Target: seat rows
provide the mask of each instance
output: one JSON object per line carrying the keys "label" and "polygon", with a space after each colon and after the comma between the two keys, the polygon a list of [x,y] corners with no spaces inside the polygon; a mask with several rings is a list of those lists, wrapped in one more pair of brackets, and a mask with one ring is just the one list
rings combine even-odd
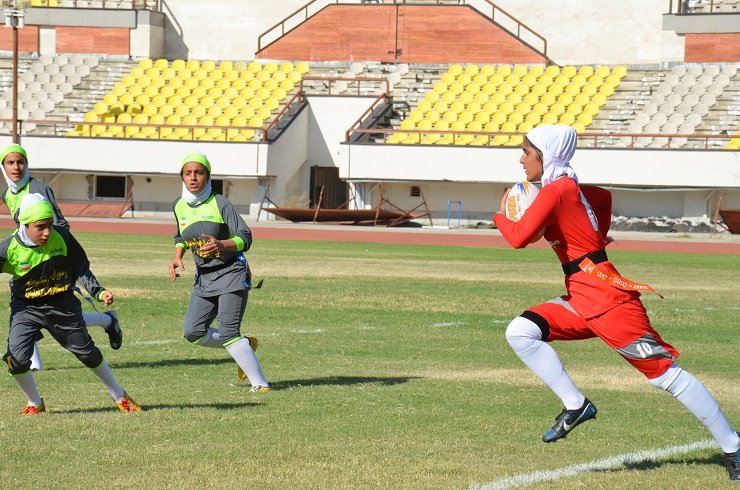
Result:
{"label": "seat rows", "polygon": [[[701,124],[703,119],[726,89],[737,72],[737,68],[732,65],[717,65],[681,64],[673,67],[636,115],[628,128],[629,133],[640,133],[693,134]],[[647,136],[635,139],[635,147],[665,147],[668,143],[665,138],[655,138]],[[689,141],[685,136],[671,139],[671,147],[677,148],[685,146]]]}
{"label": "seat rows", "polygon": [[625,66],[569,66],[564,67],[535,65],[530,67],[523,65],[472,65],[452,65],[434,86],[400,124],[400,129],[428,131],[423,133],[393,132],[385,141],[391,144],[441,144],[507,146],[519,146],[522,142],[522,135],[453,134],[448,131],[525,133],[541,124],[568,124],[583,133],[628,72]]}
{"label": "seat rows", "polygon": [[[52,56],[48,55],[42,56],[37,60],[22,63],[19,68],[18,91],[18,119],[23,120],[43,120],[82,82],[99,63],[98,56],[89,56],[60,54]],[[0,119],[8,119],[12,117],[12,90],[0,91]],[[23,129],[27,131],[33,131],[37,125],[32,122],[23,122]]]}
{"label": "seat rows", "polygon": [[[142,60],[108,92],[67,136],[73,136],[220,141],[249,141],[259,136],[257,130],[270,120],[309,69],[308,63],[292,63],[229,61],[220,62],[177,59],[171,62],[164,59],[153,60],[148,58]],[[206,126],[210,128],[191,128],[187,126]],[[143,126],[125,126],[132,124]]]}

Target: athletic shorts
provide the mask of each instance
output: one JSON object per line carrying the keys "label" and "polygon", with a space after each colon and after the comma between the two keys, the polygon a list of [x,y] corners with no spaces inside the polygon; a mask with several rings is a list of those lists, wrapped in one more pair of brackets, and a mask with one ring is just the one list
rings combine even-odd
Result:
{"label": "athletic shorts", "polygon": [[648,378],[653,379],[663,374],[673,363],[679,352],[664,340],[652,327],[642,303],[637,299],[620,304],[596,317],[586,319],[576,312],[562,296],[548,302],[530,308],[521,315],[537,324],[542,331],[544,340],[549,342],[559,340],[565,341],[586,339],[598,337],[602,340]]}

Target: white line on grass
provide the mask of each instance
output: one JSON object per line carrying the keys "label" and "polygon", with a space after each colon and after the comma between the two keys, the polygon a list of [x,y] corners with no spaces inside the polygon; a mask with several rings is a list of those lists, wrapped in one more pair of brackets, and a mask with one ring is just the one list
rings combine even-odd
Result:
{"label": "white line on grass", "polygon": [[719,447],[713,439],[706,439],[689,444],[650,450],[646,450],[614,456],[579,464],[572,465],[557,469],[544,471],[537,471],[530,473],[517,475],[478,486],[472,486],[471,489],[486,490],[504,489],[529,485],[547,481],[552,481],[594,471],[601,471],[618,467],[623,465],[663,459],[670,456],[688,453],[699,450]]}

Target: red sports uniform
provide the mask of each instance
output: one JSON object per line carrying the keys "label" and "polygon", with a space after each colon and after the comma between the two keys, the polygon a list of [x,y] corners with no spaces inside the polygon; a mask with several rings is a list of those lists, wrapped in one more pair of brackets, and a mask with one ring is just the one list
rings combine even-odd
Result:
{"label": "red sports uniform", "polygon": [[[620,289],[577,268],[565,278],[567,295],[533,307],[521,314],[537,324],[543,332],[543,340],[575,340],[599,337],[650,379],[660,376],[668,369],[679,354],[673,347],[663,341],[651,325],[637,291]],[[596,186],[580,186],[572,178],[562,177],[543,187],[534,201],[518,222],[511,221],[498,212],[493,218],[504,238],[515,248],[523,248],[545,228],[544,236],[550,243],[563,265],[578,264],[585,255],[597,252],[603,253],[611,220],[611,192]],[[601,270],[621,279],[615,267],[602,255],[598,265]],[[593,212],[594,224],[590,218],[588,204]]]}

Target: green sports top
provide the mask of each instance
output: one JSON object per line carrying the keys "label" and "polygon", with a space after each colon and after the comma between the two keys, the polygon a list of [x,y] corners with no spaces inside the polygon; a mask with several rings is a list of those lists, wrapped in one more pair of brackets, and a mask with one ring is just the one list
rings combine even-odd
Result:
{"label": "green sports top", "polygon": [[105,290],[99,283],[89,268],[89,261],[84,251],[78,242],[66,229],[54,226],[46,245],[30,247],[24,244],[16,233],[5,238],[0,244],[0,270],[13,276],[10,285],[12,298],[23,301],[32,301],[49,300],[58,295],[72,292],[78,280],[91,295],[99,300]]}

